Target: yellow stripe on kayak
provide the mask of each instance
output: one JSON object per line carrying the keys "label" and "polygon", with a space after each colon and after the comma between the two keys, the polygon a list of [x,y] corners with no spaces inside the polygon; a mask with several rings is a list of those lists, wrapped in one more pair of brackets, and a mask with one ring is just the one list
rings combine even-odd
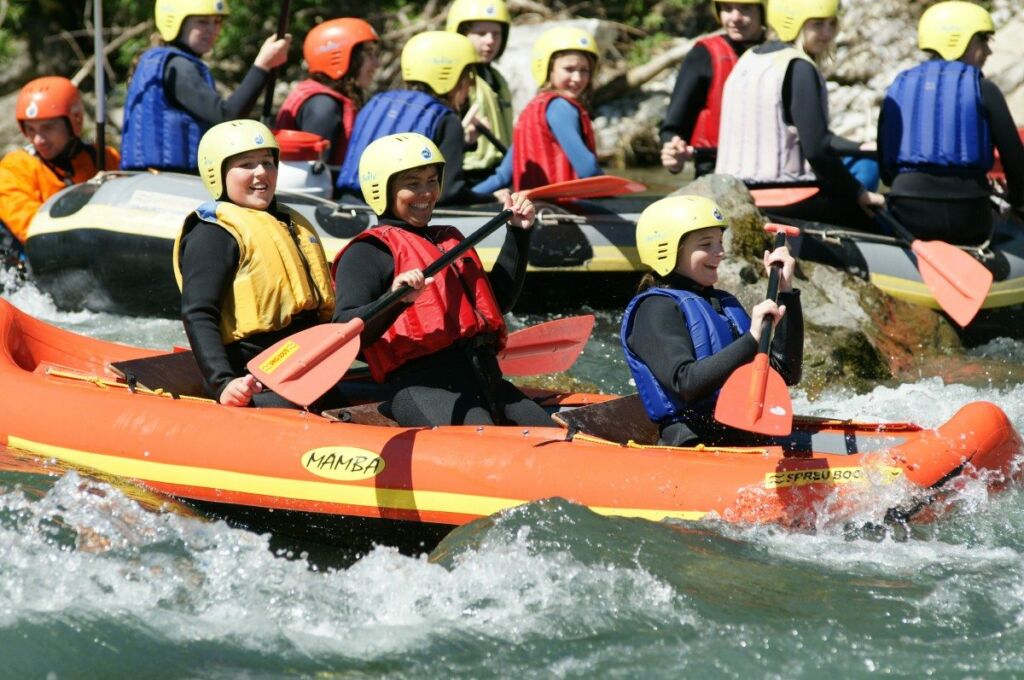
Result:
{"label": "yellow stripe on kayak", "polygon": [[[485,516],[530,502],[526,500],[432,491],[393,489],[290,479],[198,467],[153,462],[76,450],[32,441],[9,435],[8,447],[46,458],[53,458],[72,466],[94,470],[107,475],[146,482],[189,486],[307,501],[324,502],[390,510],[412,510]],[[634,517],[657,521],[668,518],[690,521],[701,519],[706,513],[699,511],[673,511],[637,508],[597,507],[590,506],[591,510],[600,515]]]}
{"label": "yellow stripe on kayak", "polygon": [[[870,282],[877,287],[888,294],[911,303],[921,305],[933,309],[940,309],[927,286],[922,282],[884,274],[870,273]],[[1024,277],[1018,277],[999,282],[994,282],[981,308],[990,309],[1020,304],[1024,303]]]}

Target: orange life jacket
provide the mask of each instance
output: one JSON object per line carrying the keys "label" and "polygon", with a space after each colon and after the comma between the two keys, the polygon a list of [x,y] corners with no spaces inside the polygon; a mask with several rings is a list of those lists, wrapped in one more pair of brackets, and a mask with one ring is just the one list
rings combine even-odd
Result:
{"label": "orange life jacket", "polygon": [[707,94],[704,107],[698,115],[690,142],[695,148],[710,149],[717,148],[718,144],[722,94],[726,80],[738,60],[736,53],[723,35],[714,35],[698,40],[698,44],[703,45],[710,53],[712,69],[712,78]]}
{"label": "orange life jacket", "polygon": [[596,144],[590,116],[581,104],[554,91],[547,91],[539,94],[530,101],[520,115],[513,133],[513,184],[515,192],[578,178],[567,156],[548,125],[546,118],[546,111],[551,100],[560,97],[573,104],[579,111],[581,130],[585,144],[592,152],[596,152]]}
{"label": "orange life jacket", "polygon": [[331,140],[331,155],[327,162],[331,165],[338,166],[343,162],[357,111],[355,104],[351,99],[313,79],[307,79],[302,81],[291,91],[281,107],[275,124],[277,129],[298,129],[297,117],[301,108],[309,98],[315,95],[328,95],[340,103],[342,114],[343,139],[339,137]]}

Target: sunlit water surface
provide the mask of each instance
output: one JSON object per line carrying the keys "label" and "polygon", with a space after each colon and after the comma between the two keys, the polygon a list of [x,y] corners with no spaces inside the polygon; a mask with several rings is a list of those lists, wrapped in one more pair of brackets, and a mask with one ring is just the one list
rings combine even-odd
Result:
{"label": "sunlit water surface", "polygon": [[[0,677],[267,677],[294,676],[393,677],[858,677],[881,672],[906,677],[987,677],[1024,675],[1024,497],[1016,489],[990,498],[981,484],[969,484],[956,498],[955,510],[934,524],[914,526],[907,541],[883,535],[852,534],[828,523],[810,534],[708,521],[682,524],[602,517],[560,500],[527,505],[455,530],[430,556],[407,557],[383,546],[337,570],[270,550],[268,538],[179,511],[151,511],[142,500],[72,472],[57,478],[9,471],[0,477]],[[811,401],[795,390],[796,411],[819,415],[909,420],[936,426],[969,401],[986,398],[1003,406],[1019,430],[1024,428],[1024,392],[1021,388],[951,385],[931,380],[859,393],[838,391]],[[185,342],[179,322],[57,311],[48,297],[27,285],[3,295],[19,307],[43,319],[88,335],[160,348]],[[631,390],[616,341],[617,317],[600,311],[598,329],[571,375],[619,394]],[[1024,361],[1024,345],[1002,339],[975,351]],[[868,502],[864,521],[875,520]]]}

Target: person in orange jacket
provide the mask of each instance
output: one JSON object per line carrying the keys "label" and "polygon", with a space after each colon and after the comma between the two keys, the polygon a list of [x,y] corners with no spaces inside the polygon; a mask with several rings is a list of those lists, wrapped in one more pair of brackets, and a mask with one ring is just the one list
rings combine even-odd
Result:
{"label": "person in orange jacket", "polygon": [[[94,176],[98,171],[95,146],[81,139],[84,117],[80,93],[76,86],[67,78],[52,76],[35,79],[21,88],[15,109],[16,118],[23,133],[30,143],[23,148],[7,153],[0,162],[0,251],[7,251],[7,259],[22,257],[31,219],[45,200],[65,187],[84,182]],[[105,155],[105,168],[116,169],[120,159],[118,151],[108,145]]]}

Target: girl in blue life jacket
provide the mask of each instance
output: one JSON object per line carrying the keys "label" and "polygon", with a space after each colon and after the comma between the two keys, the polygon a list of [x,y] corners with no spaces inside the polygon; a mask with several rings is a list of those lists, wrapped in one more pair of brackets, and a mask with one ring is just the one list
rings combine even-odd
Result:
{"label": "girl in blue life jacket", "polygon": [[886,199],[894,215],[915,235],[926,240],[941,240],[955,244],[976,245],[990,238],[993,222],[987,173],[993,165],[993,148],[998,149],[1006,175],[1006,201],[1019,209],[1024,208],[1024,149],[1004,97],[996,84],[984,78],[981,69],[991,52],[989,41],[995,28],[991,16],[984,8],[967,2],[955,1],[936,3],[922,14],[918,28],[918,46],[931,55],[926,61],[899,74],[888,91],[879,118],[878,135],[882,176],[891,189]]}
{"label": "girl in blue life jacket", "polygon": [[291,37],[269,37],[263,42],[252,66],[235,92],[225,100],[220,97],[209,68],[201,57],[212,50],[220,32],[223,18],[229,14],[226,0],[155,0],[155,19],[163,44],[143,52],[132,76],[125,101],[120,169],[133,170],[153,169],[197,174],[197,153],[200,138],[214,124],[247,116],[263,90],[271,71],[286,61]]}
{"label": "girl in blue life jacket", "polygon": [[770,351],[770,363],[790,385],[798,383],[801,377],[803,325],[799,291],[792,288],[795,261],[785,246],[763,254],[766,271],[772,263],[781,263],[778,303],[767,299],[755,305],[749,317],[735,297],[714,287],[718,280],[718,268],[724,257],[723,234],[728,225],[716,203],[699,196],[672,196],[654,202],[643,211],[636,225],[637,250],[642,262],[654,270],[642,278],[638,292],[626,308],[621,328],[621,340],[626,359],[647,414],[660,428],[659,444],[677,446],[737,443],[739,432],[715,422],[713,415],[718,391],[737,368],[752,361],[756,354],[763,320],[770,316],[776,325]]}
{"label": "girl in blue life jacket", "polygon": [[[215,125],[205,134],[199,144],[200,176],[214,200],[204,203],[185,219],[173,250],[173,268],[182,295],[181,310],[185,331],[210,396],[227,406],[256,406],[299,407],[264,389],[246,369],[247,362],[283,338],[330,319],[335,303],[326,256],[314,229],[301,217],[278,209],[275,196],[280,145],[264,124],[251,120],[236,120]],[[317,403],[325,405],[330,396]]]}

